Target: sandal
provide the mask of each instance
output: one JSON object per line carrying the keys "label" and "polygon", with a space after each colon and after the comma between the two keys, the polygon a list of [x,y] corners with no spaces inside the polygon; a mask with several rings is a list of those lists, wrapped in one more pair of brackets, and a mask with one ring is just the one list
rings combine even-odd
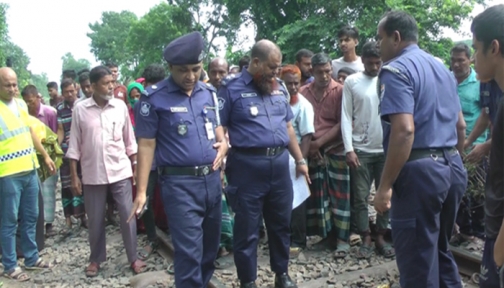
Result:
{"label": "sandal", "polygon": [[3,273],[3,276],[9,279],[15,280],[19,282],[25,282],[30,280],[30,278],[25,272],[24,273],[20,267],[16,267],[8,271]]}
{"label": "sandal", "polygon": [[364,244],[360,246],[358,252],[356,256],[357,259],[369,259],[371,256],[373,251],[373,247],[370,245]]}
{"label": "sandal", "polygon": [[304,250],[300,247],[290,247],[290,249],[289,254],[290,258],[295,258]]}
{"label": "sandal", "polygon": [[147,260],[153,253],[157,251],[158,243],[157,241],[148,241],[148,247],[150,247],[150,252],[146,247],[137,252],[138,258],[143,261]]}
{"label": "sandal", "polygon": [[350,247],[351,246],[355,246],[362,243],[362,240],[360,235],[356,234],[351,234],[349,240]]}
{"label": "sandal", "polygon": [[86,276],[89,277],[96,277],[98,274],[100,268],[99,264],[95,262],[91,262],[88,266],[85,271]]}
{"label": "sandal", "polygon": [[170,264],[167,269],[167,273],[171,275],[174,275],[175,274],[174,269],[174,264]]}
{"label": "sandal", "polygon": [[39,258],[34,265],[30,266],[26,266],[25,264],[25,269],[28,270],[40,270],[49,269],[53,268],[53,265],[50,263],[46,262],[40,258]]}
{"label": "sandal", "polygon": [[134,274],[140,274],[144,272],[147,265],[142,261],[138,259],[131,263],[131,266],[130,266]]}
{"label": "sandal", "polygon": [[223,257],[214,261],[214,266],[216,270],[221,270],[230,268],[234,263],[232,258],[229,258]]}
{"label": "sandal", "polygon": [[334,258],[337,259],[342,259],[349,255],[350,249],[350,245],[347,243],[338,243],[337,248],[334,254]]}
{"label": "sandal", "polygon": [[380,254],[385,258],[393,258],[395,255],[395,250],[390,243],[387,243],[381,246],[375,244],[377,250],[379,254]]}

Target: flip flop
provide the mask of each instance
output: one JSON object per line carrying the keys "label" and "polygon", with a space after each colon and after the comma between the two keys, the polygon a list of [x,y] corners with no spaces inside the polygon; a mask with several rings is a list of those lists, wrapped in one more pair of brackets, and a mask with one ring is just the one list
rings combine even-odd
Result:
{"label": "flip flop", "polygon": [[170,264],[167,269],[168,270],[166,270],[168,274],[173,275],[174,275],[175,271],[174,273],[174,264]]}
{"label": "flip flop", "polygon": [[381,246],[379,245],[375,245],[378,252],[381,255],[385,258],[391,258],[395,257],[395,251],[393,247],[390,243],[387,243]]}
{"label": "flip flop", "polygon": [[373,246],[364,244],[360,246],[358,252],[356,256],[357,259],[368,259],[371,257],[373,250]]}
{"label": "flip flop", "polygon": [[2,275],[6,278],[18,281],[19,282],[25,282],[30,280],[31,279],[28,275],[27,273],[23,272],[21,268],[20,267],[16,267],[16,268],[10,270],[10,271],[2,273],[4,274]]}
{"label": "flip flop", "polygon": [[85,275],[88,277],[93,278],[91,277],[96,277],[98,274],[100,267],[98,263],[93,262],[89,264],[85,271]]}
{"label": "flip flop", "polygon": [[337,259],[342,259],[349,255],[350,249],[350,245],[347,243],[338,243],[336,250],[334,253],[334,258]]}
{"label": "flip flop", "polygon": [[362,243],[362,240],[360,235],[356,234],[352,234],[351,236],[350,234],[349,242],[350,246],[355,246]]}

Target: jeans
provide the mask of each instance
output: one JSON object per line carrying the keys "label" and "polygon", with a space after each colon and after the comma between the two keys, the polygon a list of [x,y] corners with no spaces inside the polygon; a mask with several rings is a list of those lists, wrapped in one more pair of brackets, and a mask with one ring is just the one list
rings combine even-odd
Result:
{"label": "jeans", "polygon": [[11,270],[17,266],[16,243],[16,233],[18,225],[18,214],[21,219],[20,223],[21,245],[21,250],[24,254],[26,266],[33,266],[39,258],[36,240],[36,228],[39,212],[38,202],[39,200],[39,181],[36,170],[27,173],[14,175],[0,178],[0,213],[1,217],[0,230],[0,239],[2,250],[2,263],[6,272]]}

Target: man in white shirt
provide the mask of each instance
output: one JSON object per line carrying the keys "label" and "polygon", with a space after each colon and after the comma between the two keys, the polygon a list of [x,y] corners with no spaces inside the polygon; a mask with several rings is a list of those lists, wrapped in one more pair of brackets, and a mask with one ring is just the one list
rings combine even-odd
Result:
{"label": "man in white shirt", "polygon": [[357,29],[358,28],[346,26],[339,30],[337,37],[338,37],[338,43],[339,47],[343,54],[343,57],[336,59],[332,60],[332,77],[336,82],[338,79],[338,74],[340,69],[347,67],[352,69],[357,72],[360,72],[364,70],[364,66],[360,57],[356,53],[356,47],[359,43],[359,33]]}
{"label": "man in white shirt", "polygon": [[[346,79],[343,91],[341,127],[347,162],[350,168],[350,176],[352,199],[352,229],[361,235],[363,241],[356,258],[369,258],[373,250],[369,226],[368,209],[368,199],[373,179],[375,182],[375,186],[378,187],[385,160],[382,142],[383,136],[379,111],[380,100],[377,91],[378,72],[382,64],[378,48],[374,42],[367,42],[363,48],[362,60],[365,70],[351,75]],[[384,239],[384,235],[387,229],[389,217],[388,212],[377,216],[376,222],[378,233],[375,245],[378,251],[385,257],[389,258],[395,255],[394,249]]]}
{"label": "man in white shirt", "polygon": [[[287,65],[282,68],[281,77],[289,93],[289,97],[290,104],[294,117],[291,121],[304,159],[308,158],[309,151],[313,133],[315,132],[314,123],[314,111],[310,102],[302,95],[298,91],[301,85],[302,73],[298,66],[294,65]],[[306,247],[306,200],[292,211],[291,220],[291,245],[290,252],[291,256],[297,256],[301,250]],[[298,192],[294,189],[294,193]]]}

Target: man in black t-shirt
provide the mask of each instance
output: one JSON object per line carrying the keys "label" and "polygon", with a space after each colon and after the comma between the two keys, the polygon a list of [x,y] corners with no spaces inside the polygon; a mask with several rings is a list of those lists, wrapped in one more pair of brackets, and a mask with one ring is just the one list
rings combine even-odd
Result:
{"label": "man in black t-shirt", "polygon": [[[489,173],[485,193],[485,231],[486,237],[480,277],[480,288],[504,288],[502,276],[504,263],[504,166],[504,103],[502,98],[498,105],[499,109],[492,130],[492,140],[489,161]],[[471,28],[473,35],[473,46],[476,51],[474,55],[475,63],[475,69],[481,79],[494,79],[500,88],[504,91],[504,5],[501,4],[488,8],[474,19]]]}

